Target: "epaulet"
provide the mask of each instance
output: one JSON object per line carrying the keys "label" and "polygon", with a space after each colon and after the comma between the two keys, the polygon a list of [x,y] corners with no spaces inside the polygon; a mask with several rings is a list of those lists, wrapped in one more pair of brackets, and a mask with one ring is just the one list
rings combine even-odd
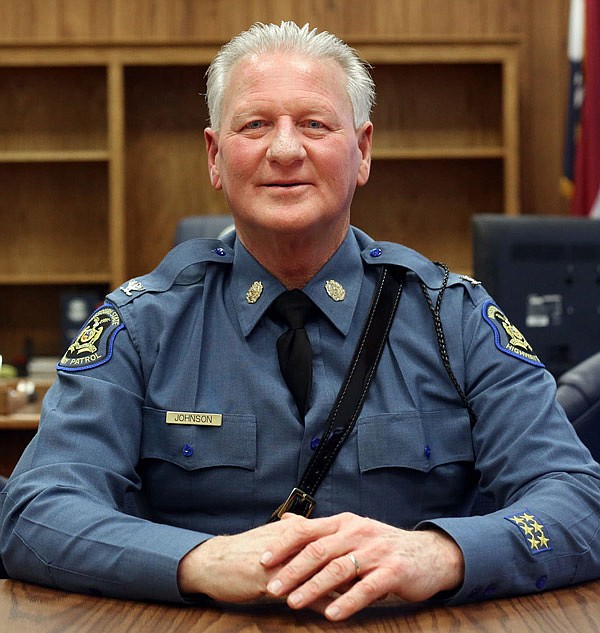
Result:
{"label": "epaulet", "polygon": [[420,253],[408,247],[397,243],[382,241],[373,241],[360,252],[363,259],[367,264],[376,265],[397,265],[405,268],[430,288],[435,289],[440,287],[444,278],[444,272],[436,264]]}
{"label": "epaulet", "polygon": [[479,303],[488,296],[487,292],[481,282],[466,274],[462,274],[450,273],[448,281],[448,286],[462,286],[468,295],[474,303]]}
{"label": "epaulet", "polygon": [[458,282],[466,283],[470,284],[471,287],[476,287],[481,285],[481,281],[479,281],[468,275],[464,274],[460,274],[455,276],[459,277],[458,278]]}
{"label": "epaulet", "polygon": [[233,247],[219,239],[198,238],[185,241],[172,249],[152,272],[139,277],[130,279],[108,295],[107,300],[118,307],[125,305],[140,296],[148,292],[157,293],[164,292],[176,285],[190,285],[202,281],[206,273],[206,268],[210,263],[221,264],[231,264],[233,260]]}
{"label": "epaulet", "polygon": [[[406,279],[415,278],[432,291],[440,290],[444,284],[445,272],[445,267],[441,264],[432,261],[417,251],[398,243],[379,241],[371,241],[367,246],[363,245],[361,253],[363,260],[369,264],[380,265],[395,265],[405,267],[409,272]],[[479,301],[486,293],[481,283],[468,275],[449,272],[445,286],[463,286],[474,301]]]}

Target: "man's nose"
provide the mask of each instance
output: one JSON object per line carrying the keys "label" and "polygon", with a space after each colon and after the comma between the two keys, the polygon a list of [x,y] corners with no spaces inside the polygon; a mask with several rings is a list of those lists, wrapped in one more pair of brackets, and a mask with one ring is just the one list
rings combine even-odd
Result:
{"label": "man's nose", "polygon": [[279,122],[275,127],[273,131],[271,141],[268,148],[266,157],[270,161],[277,162],[283,165],[289,165],[304,158],[306,154],[301,133],[296,127],[293,122]]}

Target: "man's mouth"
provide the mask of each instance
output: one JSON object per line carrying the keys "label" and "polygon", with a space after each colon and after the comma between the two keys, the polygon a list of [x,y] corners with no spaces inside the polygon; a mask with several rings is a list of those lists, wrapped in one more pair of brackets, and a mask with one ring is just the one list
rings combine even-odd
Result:
{"label": "man's mouth", "polygon": [[271,187],[276,187],[291,188],[304,185],[305,185],[309,184],[305,182],[276,182],[272,183],[268,183],[264,186]]}

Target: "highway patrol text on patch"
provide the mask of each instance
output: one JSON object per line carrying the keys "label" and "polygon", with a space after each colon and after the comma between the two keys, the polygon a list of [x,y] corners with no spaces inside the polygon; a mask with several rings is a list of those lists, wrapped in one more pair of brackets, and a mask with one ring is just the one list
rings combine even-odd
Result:
{"label": "highway patrol text on patch", "polygon": [[493,330],[495,346],[501,351],[516,358],[523,360],[533,365],[543,367],[543,364],[523,335],[508,319],[504,313],[491,300],[484,303],[482,310],[483,317]]}
{"label": "highway patrol text on patch", "polygon": [[58,364],[57,369],[67,371],[78,371],[99,366],[107,362],[112,357],[114,340],[118,332],[124,327],[119,314],[113,307],[105,305],[94,312],[90,317],[78,335],[69,347]]}

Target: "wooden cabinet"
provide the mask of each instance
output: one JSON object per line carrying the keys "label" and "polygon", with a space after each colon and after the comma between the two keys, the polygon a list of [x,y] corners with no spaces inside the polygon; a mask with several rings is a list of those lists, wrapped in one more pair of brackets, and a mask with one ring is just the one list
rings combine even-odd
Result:
{"label": "wooden cabinet", "polygon": [[104,65],[87,66],[75,65],[53,66],[31,65],[0,65],[0,222],[0,352],[7,361],[29,349],[38,354],[55,354],[60,344],[60,298],[63,293],[105,289],[113,279],[109,251],[109,185],[108,176],[110,160],[107,131],[107,69]]}
{"label": "wooden cabinet", "polygon": [[430,258],[443,261],[456,271],[469,273],[472,261],[470,223],[472,214],[481,212],[514,214],[519,212],[517,50],[513,45],[455,44],[403,45],[391,47],[361,47],[361,53],[374,67],[373,73],[378,89],[378,101],[373,117],[375,129],[372,172],[369,183],[357,193],[353,207],[353,222],[377,238],[402,242],[422,252]]}
{"label": "wooden cabinet", "polygon": [[[27,349],[42,356],[61,353],[60,300],[65,293],[104,293],[128,278],[151,270],[170,248],[178,219],[187,215],[226,212],[223,196],[210,187],[202,132],[209,119],[204,101],[204,71],[218,48],[211,46],[58,46],[0,48],[0,351],[8,361]],[[517,45],[513,43],[354,43],[371,63],[378,89],[371,181],[357,192],[352,213],[352,222],[379,239],[400,241],[465,273],[470,270],[470,216],[476,212],[518,213]]]}

